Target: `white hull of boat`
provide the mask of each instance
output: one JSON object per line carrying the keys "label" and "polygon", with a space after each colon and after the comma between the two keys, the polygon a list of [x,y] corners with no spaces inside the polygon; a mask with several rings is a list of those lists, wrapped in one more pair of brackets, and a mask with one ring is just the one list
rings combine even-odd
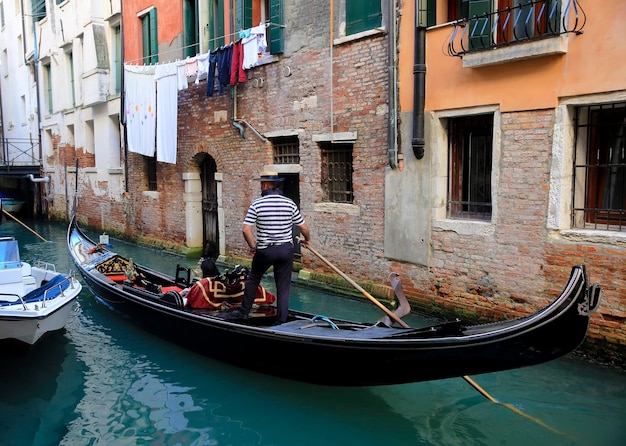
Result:
{"label": "white hull of boat", "polygon": [[[63,329],[68,321],[76,306],[76,298],[80,289],[76,287],[75,292],[71,294],[67,293],[65,298],[57,298],[47,303],[46,308],[34,308],[34,304],[27,304],[28,310],[24,310],[21,304],[19,306],[5,307],[0,311],[0,340],[7,340],[12,339],[23,343],[32,346],[45,334]],[[54,301],[59,299],[59,303]]]}

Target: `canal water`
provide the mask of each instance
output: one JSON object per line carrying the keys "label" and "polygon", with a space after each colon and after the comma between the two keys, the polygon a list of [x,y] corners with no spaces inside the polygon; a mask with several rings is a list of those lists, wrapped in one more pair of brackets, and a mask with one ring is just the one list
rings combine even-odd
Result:
{"label": "canal water", "polygon": [[[94,299],[86,286],[80,296],[78,306],[65,331],[50,337],[25,356],[3,354],[0,376],[0,445],[262,445],[267,446],[328,445],[626,445],[626,374],[570,357],[528,368],[471,377],[502,404],[491,403],[460,378],[402,385],[362,388],[336,388],[299,383],[251,372],[220,363],[165,342],[141,330]],[[8,221],[0,227],[1,235],[15,235],[19,241],[23,260],[41,259],[56,263],[58,270],[67,271],[73,266],[66,251],[64,224],[33,222],[28,224],[48,241],[44,242],[15,222]],[[346,316],[375,321],[381,314],[370,302],[348,300],[312,289],[295,288],[291,307],[332,316]],[[112,240],[115,249],[139,262],[174,273],[176,263],[196,264],[180,257]],[[414,315],[408,324],[426,323]],[[271,280],[265,284],[273,291]]]}

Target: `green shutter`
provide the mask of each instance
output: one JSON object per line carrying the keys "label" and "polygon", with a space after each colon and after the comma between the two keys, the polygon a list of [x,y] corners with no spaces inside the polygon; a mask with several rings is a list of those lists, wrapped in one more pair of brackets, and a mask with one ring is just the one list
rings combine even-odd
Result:
{"label": "green shutter", "polygon": [[[491,32],[492,21],[490,15],[484,16],[484,14],[488,14],[492,12],[492,0],[470,0],[469,5],[468,15],[470,19],[469,22],[470,29],[469,30],[470,49],[485,48],[491,46],[492,43]],[[475,15],[478,18],[472,19]]]}
{"label": "green shutter", "polygon": [[150,63],[158,63],[158,38],[157,15],[157,8],[152,8],[149,13],[150,39]]}
{"label": "green shutter", "polygon": [[208,37],[209,35],[208,47],[211,51],[225,44],[224,33],[224,1],[219,1],[209,1],[208,6]]}
{"label": "green shutter", "polygon": [[381,0],[351,0],[346,2],[346,35],[354,34],[382,26],[382,19]]}
{"label": "green shutter", "polygon": [[236,0],[235,5],[235,32],[248,29],[252,27],[252,0]]}
{"label": "green shutter", "polygon": [[284,21],[283,0],[269,0],[270,10],[270,20],[271,24],[269,28],[269,40],[268,42],[270,54],[279,54],[284,52]]}
{"label": "green shutter", "polygon": [[417,15],[419,27],[425,27],[434,26],[436,23],[436,0],[418,0],[418,11]]}
{"label": "green shutter", "polygon": [[122,78],[122,69],[123,61],[121,60],[122,56],[121,26],[117,26],[115,29],[115,50],[116,56],[114,65],[115,73],[115,79],[116,83],[115,90],[116,94],[121,92]]}
{"label": "green shutter", "polygon": [[196,0],[184,0],[183,5],[184,35],[184,48],[183,53],[185,57],[190,57],[194,56],[199,52],[198,27],[197,13]]}

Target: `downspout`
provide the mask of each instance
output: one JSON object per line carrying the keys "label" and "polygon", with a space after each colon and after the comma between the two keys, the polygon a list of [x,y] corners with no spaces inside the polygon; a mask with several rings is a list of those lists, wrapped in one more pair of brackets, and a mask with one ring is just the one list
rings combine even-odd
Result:
{"label": "downspout", "polygon": [[395,1],[389,1],[387,14],[390,31],[387,36],[388,38],[388,77],[389,93],[388,98],[389,108],[388,131],[389,142],[388,143],[388,156],[389,164],[392,169],[399,168],[402,170],[402,156],[399,152],[398,147],[397,118],[397,22]]}
{"label": "downspout", "polygon": [[125,110],[125,72],[124,65],[125,57],[124,32],[124,1],[120,1],[120,6],[121,20],[120,20],[121,50],[120,58],[122,65],[121,69],[120,114],[120,122],[123,128],[124,159],[124,190],[127,195],[129,191],[128,154],[128,144],[127,125]]}
{"label": "downspout", "polygon": [[241,138],[246,139],[245,128],[239,123],[239,119],[237,117],[237,89],[236,85],[231,87],[232,101],[232,125],[239,130]]}
{"label": "downspout", "polygon": [[414,67],[413,71],[414,75],[413,126],[412,148],[414,154],[417,159],[422,159],[424,155],[425,138],[424,131],[425,84],[426,71],[425,58],[425,40],[426,28],[419,25],[418,14],[418,5],[416,0],[414,47]]}
{"label": "downspout", "polygon": [[[37,134],[39,149],[39,159],[40,175],[44,177],[42,138],[41,131],[42,127],[41,114],[41,103],[40,94],[39,75],[38,71],[39,67],[39,56],[37,36],[37,22],[33,16],[32,20],[33,34],[33,42],[34,46],[33,51],[33,74],[36,91],[37,113],[37,119],[38,123]],[[43,197],[42,188],[40,187],[39,192],[41,199],[38,206],[38,210],[40,213],[43,209],[45,201],[45,197]],[[21,0],[21,5],[23,17],[24,17],[23,0]],[[22,19],[22,27],[25,24]]]}

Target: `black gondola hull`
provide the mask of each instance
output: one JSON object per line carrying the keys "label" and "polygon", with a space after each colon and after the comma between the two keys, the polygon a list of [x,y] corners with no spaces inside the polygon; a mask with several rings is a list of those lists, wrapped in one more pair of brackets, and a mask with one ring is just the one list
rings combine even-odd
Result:
{"label": "black gondola hull", "polygon": [[395,384],[439,379],[499,371],[543,363],[565,355],[578,347],[586,336],[590,313],[597,304],[597,299],[591,303],[583,266],[574,267],[566,289],[552,305],[528,317],[485,325],[463,327],[448,334],[429,333],[427,329],[396,329],[369,327],[361,331],[333,330],[329,327],[306,328],[301,322],[314,316],[292,311],[292,322],[278,326],[260,326],[250,322],[232,321],[220,314],[212,315],[164,305],[161,301],[135,295],[94,272],[98,257],[84,254],[96,245],[85,237],[73,220],[68,231],[68,246],[73,259],[90,289],[99,299],[143,328],[163,338],[216,359],[260,372],[296,380],[327,385],[358,386]]}

